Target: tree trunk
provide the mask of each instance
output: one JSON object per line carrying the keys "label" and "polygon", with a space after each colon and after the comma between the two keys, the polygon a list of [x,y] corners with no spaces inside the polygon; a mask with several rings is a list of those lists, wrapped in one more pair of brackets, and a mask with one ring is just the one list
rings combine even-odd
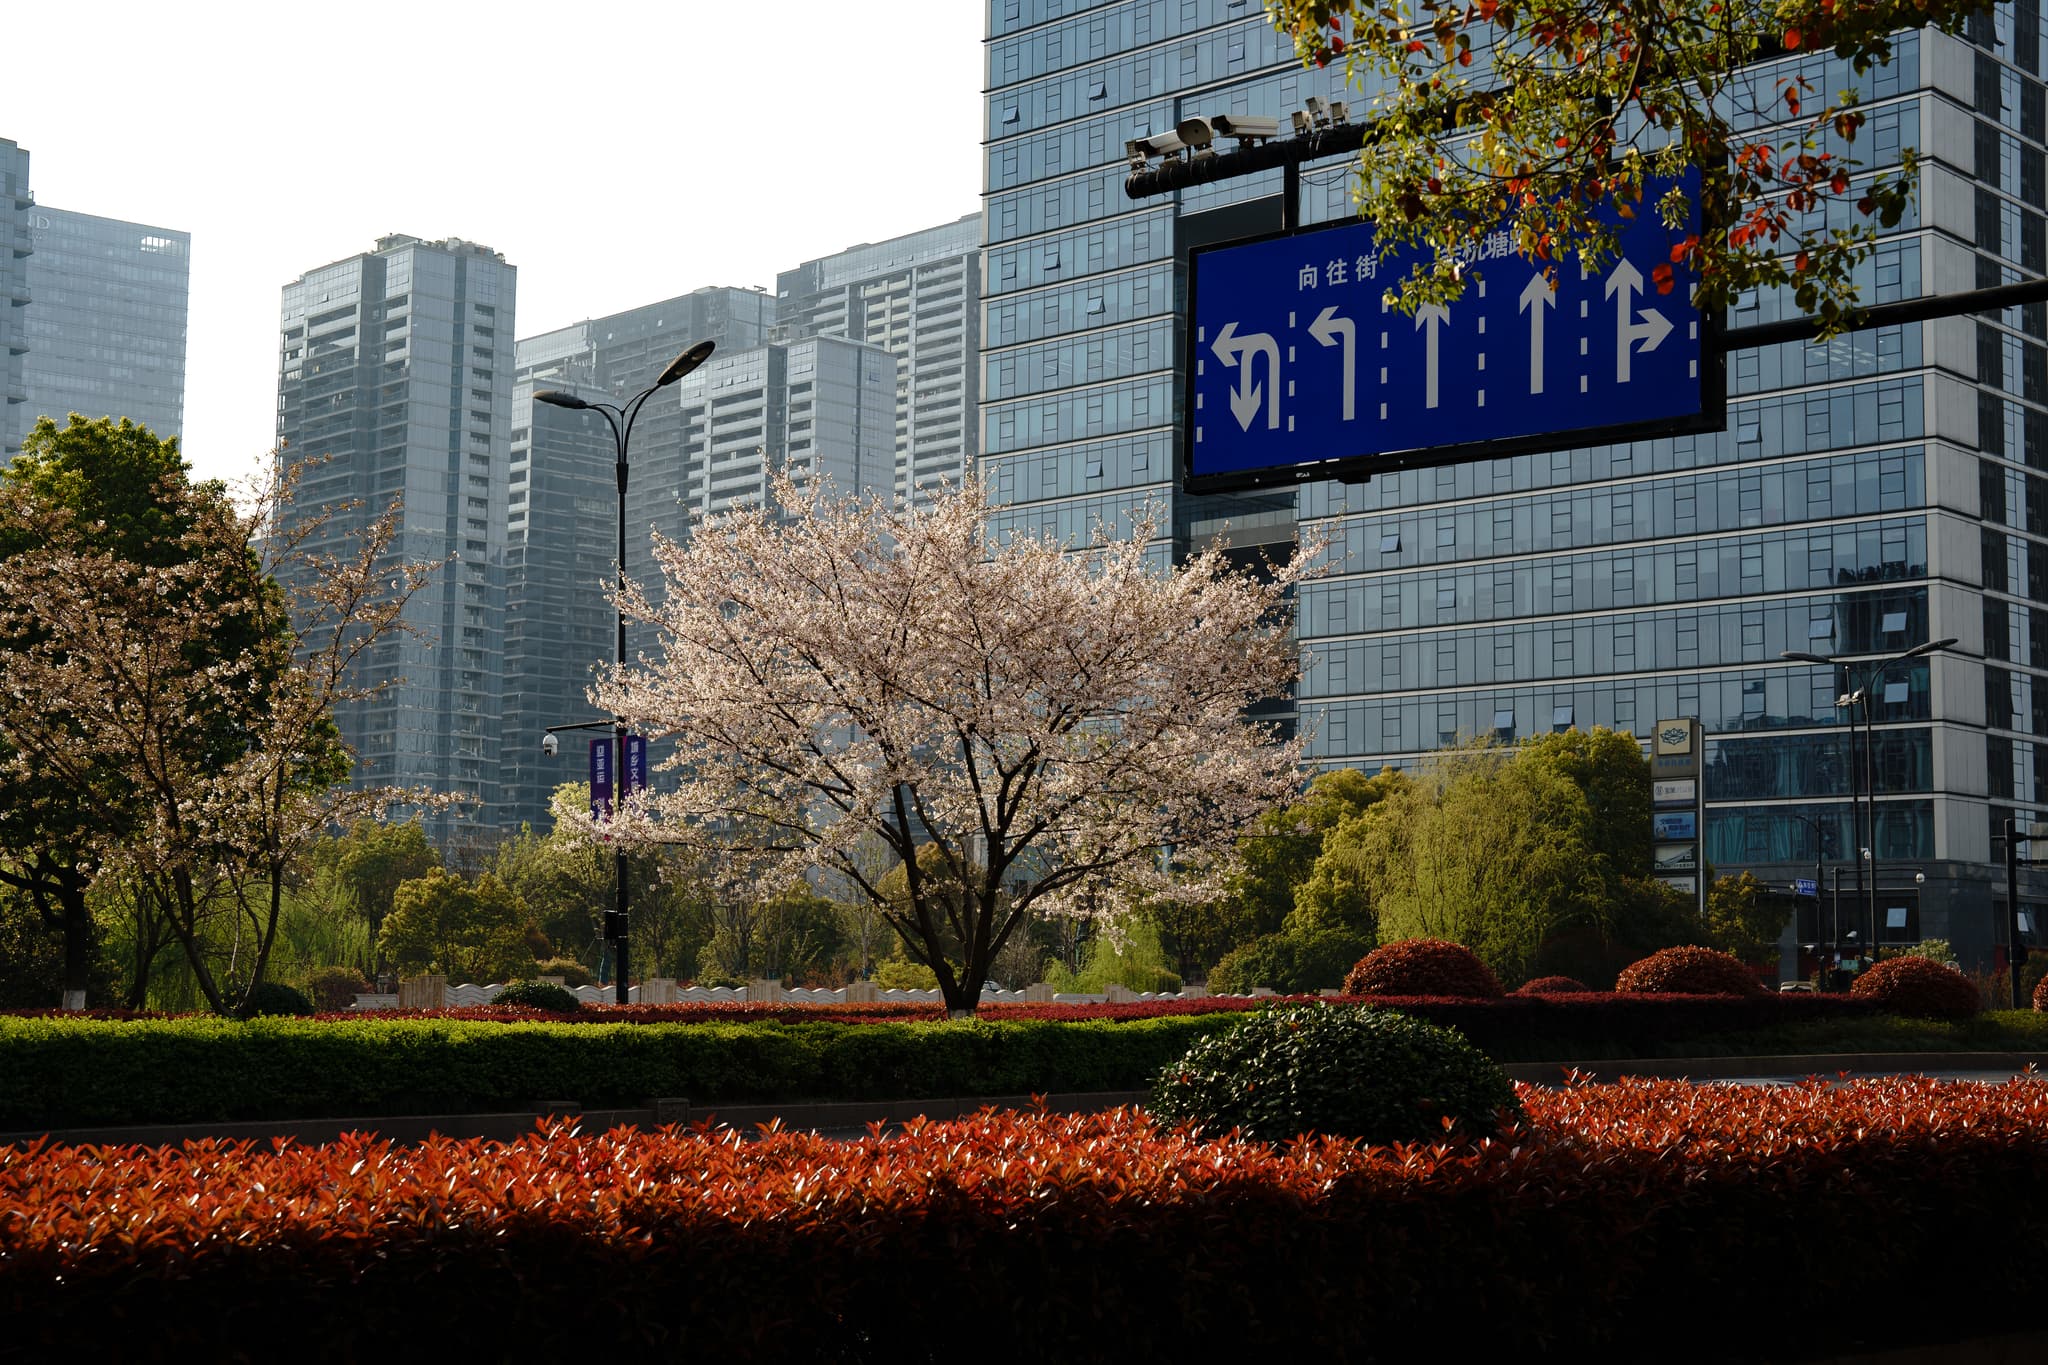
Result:
{"label": "tree trunk", "polygon": [[87,994],[93,944],[93,923],[81,887],[66,886],[62,893],[64,921],[64,956],[62,990],[62,1008],[68,1011],[83,1010],[87,1007]]}

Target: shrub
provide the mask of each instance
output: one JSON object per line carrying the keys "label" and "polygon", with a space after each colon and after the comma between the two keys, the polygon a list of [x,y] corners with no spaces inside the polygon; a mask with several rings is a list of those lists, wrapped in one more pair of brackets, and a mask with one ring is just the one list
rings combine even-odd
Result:
{"label": "shrub", "polygon": [[892,958],[875,963],[873,979],[880,989],[887,990],[936,990],[938,985],[936,972],[927,965],[900,958]]}
{"label": "shrub", "polygon": [[1337,928],[1266,935],[1229,951],[1209,972],[1208,986],[1211,991],[1243,995],[1262,985],[1283,994],[1307,993],[1341,985],[1351,964],[1371,946],[1368,938]]}
{"label": "shrub", "polygon": [[[1133,1110],[1087,1115],[994,1112],[847,1143],[807,1134],[542,1130],[508,1142],[447,1139],[403,1145],[360,1135],[325,1144],[211,1141],[181,1147],[36,1145],[14,1152],[0,1199],[9,1255],[0,1272],[10,1351],[25,1358],[192,1359],[247,1357],[251,1340],[289,1339],[308,1363],[390,1357],[392,1340],[475,1359],[606,1352],[742,1361],[785,1358],[807,1340],[848,1359],[931,1359],[949,1338],[1002,1344],[982,1356],[1087,1363],[1130,1359],[1129,1336],[1103,1324],[1139,1322],[1156,1358],[1227,1359],[1269,1355],[1274,1341],[1330,1361],[1440,1358],[1454,1329],[1461,1359],[1619,1359],[1651,1356],[1672,1361],[1817,1360],[1908,1341],[1923,1348],[2000,1329],[1956,1304],[2025,1303],[2048,1230],[2048,1125],[2034,1080],[1965,1087],[1897,1078],[1838,1086],[1703,1088],[1660,1081],[1529,1091],[1532,1140],[1472,1149],[1417,1147],[1398,1160],[1345,1143],[1193,1143]],[[1813,1308],[1910,1282],[1865,1329]],[[1036,1292],[989,1292],[991,1283],[1029,1283]]]}
{"label": "shrub", "polygon": [[1724,994],[1741,995],[1757,993],[1762,989],[1753,971],[1733,956],[1703,946],[1678,946],[1660,950],[1624,969],[1616,981],[1616,992],[1668,994]]}
{"label": "shrub", "polygon": [[2044,976],[2036,985],[2032,994],[2032,1007],[2034,1011],[2048,1013],[2048,976]]}
{"label": "shrub", "polygon": [[1172,1123],[1191,1123],[1210,1136],[1237,1129],[1253,1139],[1278,1142],[1309,1132],[1381,1143],[1443,1139],[1447,1120],[1474,1133],[1490,1133],[1523,1115],[1512,1084],[1498,1066],[1458,1033],[1392,1012],[1321,1003],[1300,1007],[1262,1011],[1199,1043],[1161,1072],[1152,1090],[1151,1112]]}
{"label": "shrub", "polygon": [[1525,995],[1587,993],[1591,990],[1587,985],[1570,976],[1552,975],[1535,978],[1525,983],[1515,993]]}
{"label": "shrub", "polygon": [[310,1015],[316,1012],[313,1003],[304,992],[283,983],[266,981],[257,983],[240,1009],[241,1018],[249,1018],[264,1015]]}
{"label": "shrub", "polygon": [[1850,994],[1874,1001],[1888,1012],[1913,1017],[1947,1020],[1970,1019],[1981,1011],[1982,1003],[1976,986],[1961,972],[1923,957],[1901,957],[1878,963],[1857,977]]}
{"label": "shrub", "polygon": [[564,986],[572,988],[598,984],[594,974],[587,966],[572,958],[553,957],[536,963],[532,969],[532,976],[537,979],[547,977],[562,977]]}
{"label": "shrub", "polygon": [[497,1007],[516,1006],[556,1013],[572,1013],[581,1007],[580,999],[565,987],[535,980],[522,980],[510,984],[499,991],[492,1003]]}
{"label": "shrub", "polygon": [[1499,998],[1505,994],[1491,968],[1461,944],[1435,939],[1410,939],[1384,945],[1360,959],[1346,978],[1343,989],[1350,995],[1450,996],[1472,998]]}
{"label": "shrub", "polygon": [[314,969],[307,977],[307,992],[319,1010],[325,1012],[346,1010],[352,1005],[357,994],[370,992],[371,984],[361,972],[352,967],[331,966]]}

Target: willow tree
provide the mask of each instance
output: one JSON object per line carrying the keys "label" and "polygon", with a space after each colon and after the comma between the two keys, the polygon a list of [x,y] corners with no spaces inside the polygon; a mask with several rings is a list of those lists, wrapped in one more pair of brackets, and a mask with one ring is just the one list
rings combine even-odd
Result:
{"label": "willow tree", "polygon": [[[633,803],[601,832],[617,838],[688,843],[784,886],[821,867],[868,899],[937,976],[950,1014],[972,1013],[993,959],[1033,913],[1114,917],[1179,873],[1226,864],[1237,832],[1297,789],[1299,744],[1245,718],[1252,703],[1283,691],[1296,671],[1284,613],[1287,590],[1311,571],[1308,550],[1258,576],[1233,568],[1218,547],[1162,569],[1148,552],[1156,525],[1141,515],[1123,536],[1102,532],[1078,551],[1040,534],[996,535],[985,491],[973,483],[921,507],[898,509],[776,479],[768,506],[740,509],[698,525],[685,544],[656,539],[661,596],[629,587],[620,598],[627,615],[654,628],[660,649],[601,678],[596,704],[675,742],[658,794]],[[874,875],[873,838],[903,867],[907,894],[892,897]]]}

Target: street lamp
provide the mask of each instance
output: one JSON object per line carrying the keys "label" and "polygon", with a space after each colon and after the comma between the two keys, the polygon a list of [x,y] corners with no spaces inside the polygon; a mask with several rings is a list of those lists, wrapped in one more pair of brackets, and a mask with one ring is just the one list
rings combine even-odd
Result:
{"label": "street lamp", "polygon": [[[1872,690],[1891,666],[1949,648],[1959,642],[1956,636],[1921,644],[1889,657],[1870,662],[1863,667],[1860,685],[1844,691],[1836,700],[1836,708],[1860,708],[1864,724],[1864,745],[1861,784],[1867,809],[1867,844],[1863,838],[1865,826],[1857,820],[1854,739],[1855,716],[1851,715],[1852,753],[1852,824],[1856,824],[1855,838],[1861,850],[1857,865],[1859,882],[1867,887],[1868,939],[1874,961],[1877,927],[1876,809],[1874,779],[1874,731]],[[1842,668],[1845,688],[1851,680],[1854,665],[1844,657],[1819,655],[1800,651],[1785,651],[1780,658]],[[1868,881],[1863,883],[1864,865],[1868,863]]]}
{"label": "street lamp", "polygon": [[[626,660],[626,621],[622,603],[626,584],[628,449],[633,425],[645,401],[660,389],[670,386],[700,366],[714,351],[715,343],[706,339],[691,346],[668,365],[654,383],[619,406],[601,402],[592,402],[566,391],[544,390],[533,393],[534,402],[576,411],[595,411],[605,418],[615,438],[617,502],[617,553],[616,578],[620,599],[616,608],[616,663],[622,671]],[[626,852],[622,843],[615,849],[615,913],[608,917],[606,937],[614,943],[616,952],[616,1004],[629,1004],[628,939],[629,890]],[[616,774],[624,761],[627,727],[624,716],[616,716],[611,725],[614,736],[613,765]],[[591,728],[579,725],[554,728]]]}

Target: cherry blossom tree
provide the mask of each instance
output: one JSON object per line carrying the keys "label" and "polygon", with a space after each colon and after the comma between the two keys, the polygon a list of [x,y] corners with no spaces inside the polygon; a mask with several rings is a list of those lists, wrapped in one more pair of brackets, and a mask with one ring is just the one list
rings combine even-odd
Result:
{"label": "cherry blossom tree", "polygon": [[1929,25],[1953,33],[1992,8],[1987,0],[1771,0],[1761,5],[1691,0],[1267,0],[1268,13],[1309,65],[1339,62],[1364,99],[1352,114],[1374,126],[1358,165],[1355,193],[1361,215],[1377,223],[1382,242],[1433,247],[1435,264],[1399,283],[1402,306],[1448,302],[1462,291],[1475,240],[1511,220],[1515,250],[1534,262],[1613,260],[1619,218],[1654,211],[1675,228],[1687,207],[1672,178],[1690,166],[1703,172],[1706,224],[1656,267],[1653,286],[1668,293],[1685,269],[1702,307],[1725,305],[1747,289],[1789,286],[1800,310],[1835,328],[1851,324],[1862,262],[1908,207],[1918,177],[1916,152],[1907,146],[1896,170],[1859,161],[1856,139],[1867,119],[1855,83],[1892,59],[1897,32]]}
{"label": "cherry blossom tree", "polygon": [[[1034,534],[995,535],[985,491],[973,483],[920,508],[897,509],[776,478],[769,506],[740,509],[698,525],[685,544],[656,539],[661,598],[629,585],[621,599],[628,616],[656,628],[660,650],[601,678],[596,704],[676,743],[665,769],[675,785],[629,803],[607,824],[558,808],[594,835],[690,844],[725,857],[728,872],[786,886],[821,867],[866,898],[936,974],[950,1015],[972,1014],[995,956],[1033,913],[1104,914],[1166,884],[1169,872],[1220,868],[1238,831],[1298,787],[1299,744],[1245,718],[1247,706],[1285,690],[1296,668],[1283,605],[1290,588],[1312,572],[1313,546],[1261,577],[1232,568],[1214,547],[1167,571],[1147,558],[1155,523],[1141,515],[1126,536],[1100,535],[1079,551]],[[909,894],[891,897],[875,874],[874,839],[903,867]]]}
{"label": "cherry blossom tree", "polygon": [[339,557],[306,549],[322,520],[291,509],[292,472],[267,480],[239,507],[221,484],[189,482],[181,465],[164,473],[152,496],[172,548],[140,559],[123,553],[72,505],[17,482],[0,489],[0,519],[18,548],[0,560],[0,721],[7,777],[65,792],[91,815],[70,832],[71,856],[87,868],[118,867],[143,890],[152,911],[182,947],[201,992],[216,1011],[233,1011],[262,979],[279,925],[288,872],[316,838],[332,827],[380,815],[393,803],[429,801],[423,794],[347,786],[350,758],[330,717],[336,705],[376,689],[358,681],[357,661],[376,640],[402,627],[401,608],[435,566],[396,562],[393,518],[381,517]]}

